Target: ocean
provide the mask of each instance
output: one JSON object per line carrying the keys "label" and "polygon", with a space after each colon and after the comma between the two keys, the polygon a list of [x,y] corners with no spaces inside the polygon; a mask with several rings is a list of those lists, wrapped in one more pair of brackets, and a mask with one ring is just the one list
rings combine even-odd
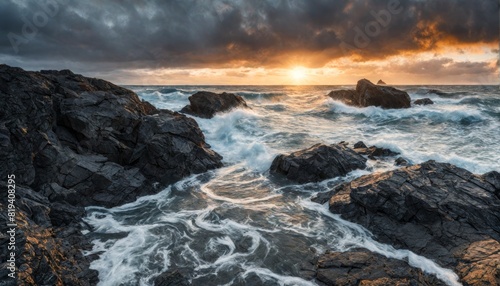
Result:
{"label": "ocean", "polygon": [[357,142],[389,148],[415,164],[430,160],[450,163],[479,174],[494,170],[500,171],[500,91],[498,86],[397,86],[409,93],[412,100],[428,97],[436,104],[396,110],[386,110],[376,107],[356,108],[331,100],[326,96],[331,90],[353,88],[353,86],[126,86],[157,107],[178,111],[189,102],[188,97],[197,91],[230,92],[241,95],[251,109],[238,109],[207,119],[194,118],[203,130],[208,144],[224,158],[224,168],[188,177],[155,195],[140,198],[135,202],[109,209],[98,207],[88,207],[85,221],[96,229],[92,234],[94,249],[86,254],[100,254],[90,267],[99,271],[100,285],[152,285],[155,277],[170,269],[178,269],[187,276],[194,285],[317,285],[312,281],[305,279],[302,270],[318,254],[329,250],[344,251],[354,247],[362,247],[387,256],[407,261],[413,266],[433,274],[450,285],[457,285],[457,277],[453,272],[409,251],[378,243],[368,231],[329,212],[327,204],[322,205],[311,202],[311,197],[320,192],[326,192],[341,183],[367,174],[395,169],[394,157],[368,162],[369,169],[349,173],[346,177],[300,185],[269,175],[269,167],[276,154],[293,152],[320,143],[330,144],[346,141],[352,145]]}

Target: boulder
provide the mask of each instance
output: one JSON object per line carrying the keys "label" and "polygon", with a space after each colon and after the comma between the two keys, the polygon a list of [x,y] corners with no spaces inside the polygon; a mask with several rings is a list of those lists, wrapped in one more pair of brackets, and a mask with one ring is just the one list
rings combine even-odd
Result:
{"label": "boulder", "polygon": [[421,98],[423,99],[418,99],[414,101],[414,104],[417,105],[430,105],[435,103],[429,98]]}
{"label": "boulder", "polygon": [[499,173],[491,172],[482,176],[473,174],[451,164],[429,161],[419,165],[405,167],[386,173],[366,175],[344,185],[330,198],[329,207],[331,212],[339,214],[345,219],[362,225],[374,233],[378,240],[400,248],[407,249],[438,262],[442,266],[454,269],[463,281],[469,285],[484,285],[490,282],[500,283],[500,261],[498,243],[500,236],[500,220]]}
{"label": "boulder", "polygon": [[387,109],[396,108],[409,108],[411,105],[409,95],[405,92],[392,87],[375,85],[365,78],[357,82],[356,90],[342,90],[330,92],[328,96],[336,100],[340,100],[349,105],[361,107],[376,106]]}
{"label": "boulder", "polygon": [[196,93],[189,97],[190,104],[184,107],[181,112],[193,115],[198,117],[205,118],[210,118],[214,117],[216,113],[228,111],[234,108],[241,107],[248,107],[246,103],[242,97],[231,93],[225,93],[218,94],[211,92],[201,91]]}
{"label": "boulder", "polygon": [[345,175],[354,170],[366,168],[366,159],[343,144],[326,145],[322,144],[317,144],[307,149],[294,152],[288,155],[279,155],[274,159],[270,168],[271,174],[281,174],[290,180],[300,183],[314,182]]}
{"label": "boulder", "polygon": [[377,83],[377,85],[386,85],[386,83],[382,80],[380,79]]}
{"label": "boulder", "polygon": [[316,280],[327,285],[352,286],[357,285],[423,285],[446,285],[434,276],[427,275],[419,269],[413,268],[403,261],[385,257],[379,254],[372,253],[364,249],[354,249],[347,252],[328,252],[320,256],[317,263]]}

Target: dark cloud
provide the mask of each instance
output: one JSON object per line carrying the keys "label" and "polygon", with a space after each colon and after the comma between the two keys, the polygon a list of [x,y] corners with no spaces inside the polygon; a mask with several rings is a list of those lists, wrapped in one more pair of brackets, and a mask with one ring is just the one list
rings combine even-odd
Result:
{"label": "dark cloud", "polygon": [[[498,42],[498,2],[494,0],[415,0],[401,1],[402,12],[392,15],[389,23],[376,29],[374,14],[382,15],[383,20],[391,0],[358,0],[348,1],[318,0],[314,1],[300,0],[265,0],[261,1],[227,0],[206,1],[184,0],[162,0],[155,1],[137,0],[86,1],[54,0],[28,1],[10,0],[0,2],[0,60],[13,64],[57,68],[77,66],[79,70],[97,70],[121,68],[267,66],[270,67],[284,65],[291,58],[303,59],[305,65],[316,67],[322,66],[329,60],[353,53],[358,54],[364,58],[381,58],[407,51],[431,50],[441,43],[487,43]],[[359,36],[358,28],[366,33],[371,31],[372,36]],[[17,44],[17,53],[12,44],[13,39]],[[36,27],[36,33],[29,29],[30,25]]]}

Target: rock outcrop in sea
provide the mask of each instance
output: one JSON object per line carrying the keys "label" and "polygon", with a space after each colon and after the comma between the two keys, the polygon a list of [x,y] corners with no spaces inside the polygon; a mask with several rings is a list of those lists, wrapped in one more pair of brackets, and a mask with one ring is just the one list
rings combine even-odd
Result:
{"label": "rock outcrop in sea", "polygon": [[386,85],[386,83],[382,80],[380,79],[377,83],[377,85]]}
{"label": "rock outcrop in sea", "polygon": [[279,174],[284,175],[288,179],[299,183],[316,182],[327,179],[345,175],[354,170],[366,168],[366,158],[365,158],[343,144],[334,144],[330,145],[320,144],[316,144],[309,148],[294,152],[288,155],[279,155],[274,159],[270,168],[271,174]]}
{"label": "rock outcrop in sea", "polygon": [[366,79],[362,79],[357,82],[356,90],[338,90],[330,92],[328,96],[335,100],[341,101],[349,105],[360,107],[377,106],[386,109],[392,109],[407,108],[411,107],[410,96],[405,92],[389,86],[376,85]]}
{"label": "rock outcrop in sea", "polygon": [[230,93],[222,93],[218,94],[211,92],[201,91],[194,94],[189,97],[190,104],[184,107],[181,112],[203,118],[212,118],[216,113],[228,111],[234,108],[241,107],[247,108],[248,107],[244,99],[240,96]]}
{"label": "rock outcrop in sea", "polygon": [[421,98],[423,99],[418,99],[414,101],[414,104],[419,105],[430,105],[435,103],[429,98]]}
{"label": "rock outcrop in sea", "polygon": [[[362,225],[372,232],[379,241],[390,244],[397,248],[407,249],[433,260],[443,267],[456,271],[464,285],[500,285],[500,174],[494,171],[481,175],[475,175],[468,171],[450,164],[428,161],[421,164],[379,174],[366,175],[338,187],[332,191],[329,206],[331,212],[340,214],[342,218]],[[319,265],[318,275],[329,277],[340,272],[334,268],[329,270]],[[382,271],[386,268],[377,267],[374,271]]]}
{"label": "rock outcrop in sea", "polygon": [[[19,265],[18,278],[27,285],[94,285],[95,275],[88,275],[88,261],[82,257],[80,251],[89,243],[81,234],[80,218],[84,215],[84,206],[94,205],[110,207],[133,201],[138,197],[160,191],[153,185],[162,186],[174,182],[193,173],[200,173],[222,166],[221,156],[209,148],[196,121],[180,113],[157,109],[147,102],[141,101],[134,92],[103,80],[77,75],[68,70],[32,72],[0,64],[0,176],[4,181],[8,174],[15,174],[19,211],[19,231],[26,241],[18,244],[18,257],[27,263]],[[2,213],[6,206],[3,202],[0,206]],[[6,268],[1,268],[2,278]],[[2,245],[6,238],[2,237]]]}

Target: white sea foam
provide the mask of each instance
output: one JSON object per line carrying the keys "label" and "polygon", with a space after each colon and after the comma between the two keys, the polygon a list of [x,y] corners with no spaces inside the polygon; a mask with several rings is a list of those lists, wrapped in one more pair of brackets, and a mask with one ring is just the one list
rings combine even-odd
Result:
{"label": "white sea foam", "polygon": [[300,200],[300,204],[306,208],[313,210],[340,223],[340,225],[344,227],[343,231],[344,235],[344,241],[331,246],[341,251],[346,251],[354,247],[360,247],[365,248],[373,252],[378,253],[387,257],[407,261],[409,265],[420,269],[426,273],[433,274],[448,285],[453,286],[463,285],[459,281],[458,275],[453,272],[452,270],[441,267],[431,260],[407,250],[396,249],[389,245],[380,243],[374,240],[369,232],[360,226],[342,219],[340,216],[332,213],[328,210],[327,205],[320,205],[307,200]]}
{"label": "white sea foam", "polygon": [[[155,195],[142,197],[134,202],[110,209],[95,207],[87,208],[86,222],[93,226],[94,248],[85,254],[98,254],[100,258],[92,262],[91,267],[99,271],[100,285],[152,285],[154,278],[169,269],[188,268],[187,279],[195,285],[213,284],[224,285],[242,284],[257,279],[276,285],[315,285],[313,281],[303,280],[294,270],[297,265],[307,259],[305,249],[346,251],[354,247],[362,247],[385,256],[406,261],[412,266],[435,275],[449,285],[459,285],[456,274],[415,253],[379,243],[366,230],[331,213],[325,207],[311,202],[309,198],[320,192],[327,192],[339,184],[370,173],[394,169],[393,157],[378,161],[368,160],[368,169],[354,171],[343,177],[303,185],[277,182],[266,173],[275,154],[292,152],[320,142],[329,144],[344,140],[353,143],[361,139],[367,144],[391,149],[415,164],[431,159],[451,163],[477,173],[500,169],[498,154],[499,135],[498,95],[492,94],[490,99],[476,94],[445,98],[437,95],[410,94],[413,99],[429,97],[437,104],[401,110],[386,110],[374,107],[355,108],[325,98],[326,91],[320,88],[302,91],[292,89],[291,94],[278,95],[280,90],[253,87],[240,90],[250,92],[246,99],[251,109],[236,109],[207,120],[193,117],[199,124],[212,148],[224,156],[225,168],[186,178]],[[179,110],[188,103],[189,92],[161,87],[139,93],[141,97],[151,101],[157,107]],[[278,256],[283,267],[274,267]],[[227,91],[212,86],[211,91],[220,92]]]}

